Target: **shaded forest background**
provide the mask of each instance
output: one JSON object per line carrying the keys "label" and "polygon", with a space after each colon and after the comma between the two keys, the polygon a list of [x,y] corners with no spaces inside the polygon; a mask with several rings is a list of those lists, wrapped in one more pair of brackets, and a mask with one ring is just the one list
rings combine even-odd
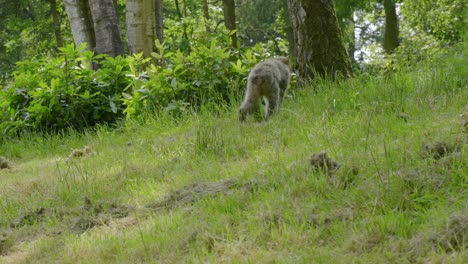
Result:
{"label": "shaded forest background", "polygon": [[[297,79],[302,83],[316,77],[334,78],[337,71],[343,76],[362,74],[386,74],[451,51],[463,43],[465,0],[404,0],[328,1],[274,0],[225,0],[221,1],[171,0],[142,1],[26,0],[11,1],[0,0],[0,74],[0,130],[3,136],[19,134],[29,131],[55,132],[70,128],[82,129],[101,123],[114,122],[122,118],[137,117],[146,113],[168,112],[176,116],[208,106],[214,109],[223,109],[237,102],[241,96],[249,69],[264,58],[280,55],[290,56],[293,61]],[[80,7],[85,2],[91,14],[76,13],[79,20],[89,20],[93,32],[77,33],[72,14],[72,7]],[[325,20],[307,20],[301,25],[301,14],[317,10],[316,5],[330,9],[320,14]],[[322,45],[330,41],[346,49],[335,61],[326,61],[340,49]],[[334,21],[336,15],[337,30],[331,30],[322,21]],[[338,35],[332,40],[328,40],[334,31]],[[342,60],[350,60],[341,66]]]}

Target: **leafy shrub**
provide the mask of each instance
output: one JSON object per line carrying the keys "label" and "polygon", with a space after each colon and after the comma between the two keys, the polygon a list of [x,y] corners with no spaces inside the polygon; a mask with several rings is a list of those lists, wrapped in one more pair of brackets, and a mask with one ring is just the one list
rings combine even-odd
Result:
{"label": "leafy shrub", "polygon": [[226,42],[220,45],[215,37],[210,42],[192,46],[190,54],[184,54],[179,50],[166,52],[166,48],[157,42],[158,53],[153,53],[154,58],[164,63],[157,65],[152,65],[144,72],[134,73],[132,85],[124,93],[125,112],[129,117],[142,111],[149,111],[161,110],[176,112],[186,110],[189,106],[195,111],[202,105],[210,104],[219,105],[231,104],[235,98],[239,98],[241,91],[245,88],[247,74],[252,66],[266,53],[259,45],[250,50],[239,52],[234,52],[227,48],[220,48],[220,46],[227,46]]}
{"label": "leafy shrub", "polygon": [[[34,59],[18,62],[17,67],[13,74],[13,81],[10,86],[0,92],[0,105],[2,112],[1,129],[5,132],[11,131],[38,130],[46,132],[53,132],[68,128],[80,129],[104,122],[111,122],[122,116],[122,107],[121,94],[124,88],[128,85],[130,80],[126,75],[129,71],[129,66],[125,58],[120,57],[112,58],[105,56],[94,56],[92,52],[88,51],[82,46],[76,49],[71,45],[60,49],[58,57]],[[99,62],[100,68],[95,71],[91,68]]]}
{"label": "leafy shrub", "polygon": [[[220,47],[229,47],[229,34],[211,34],[192,43],[189,50],[184,53],[177,49],[169,49],[156,41],[157,51],[153,53],[153,58],[143,58],[141,54],[132,56],[111,58],[103,55],[96,56],[82,46],[75,49],[72,45],[61,48],[57,57],[39,58],[18,62],[11,84],[0,91],[0,128],[3,134],[16,133],[32,130],[47,132],[55,132],[70,128],[81,129],[101,123],[113,122],[125,115],[128,118],[145,113],[168,112],[176,116],[188,111],[197,111],[203,105],[225,106],[237,101],[245,87],[247,74],[253,65],[263,58],[270,55],[266,46],[257,45],[250,49],[233,50]],[[150,65],[150,61],[157,62]]]}

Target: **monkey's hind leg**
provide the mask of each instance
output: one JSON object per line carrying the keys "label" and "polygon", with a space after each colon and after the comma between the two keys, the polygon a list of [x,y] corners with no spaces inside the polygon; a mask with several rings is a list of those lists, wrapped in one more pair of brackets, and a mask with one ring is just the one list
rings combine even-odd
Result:
{"label": "monkey's hind leg", "polygon": [[266,119],[270,116],[278,111],[280,103],[281,98],[280,97],[280,92],[279,88],[277,84],[272,84],[272,89],[270,94],[264,97],[265,107],[265,119]]}

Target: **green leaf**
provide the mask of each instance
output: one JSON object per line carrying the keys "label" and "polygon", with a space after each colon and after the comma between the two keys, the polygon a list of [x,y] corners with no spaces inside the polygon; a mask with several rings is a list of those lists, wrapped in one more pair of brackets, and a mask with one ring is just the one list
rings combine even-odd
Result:
{"label": "green leaf", "polygon": [[177,80],[175,76],[171,81],[171,87],[175,89],[177,88]]}
{"label": "green leaf", "polygon": [[118,108],[117,107],[113,101],[114,100],[110,99],[109,102],[110,107],[112,112],[115,114],[118,112]]}

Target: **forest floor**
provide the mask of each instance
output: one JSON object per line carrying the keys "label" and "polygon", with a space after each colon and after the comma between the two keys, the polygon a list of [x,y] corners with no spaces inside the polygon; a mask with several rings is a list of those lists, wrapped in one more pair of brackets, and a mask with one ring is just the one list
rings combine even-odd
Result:
{"label": "forest floor", "polygon": [[221,262],[262,263],[268,262],[293,263],[462,263],[468,259],[468,175],[466,154],[468,149],[468,57],[460,54],[387,76],[374,77],[363,74],[349,80],[334,82],[315,80],[308,88],[297,90],[286,99],[279,113],[267,121],[238,122],[235,107],[225,110],[207,108],[200,112],[175,119],[169,116],[147,117],[144,122],[128,121],[113,127],[101,127],[89,133],[69,132],[63,135],[47,136],[31,135],[4,143],[0,147],[0,263],[217,263]]}

